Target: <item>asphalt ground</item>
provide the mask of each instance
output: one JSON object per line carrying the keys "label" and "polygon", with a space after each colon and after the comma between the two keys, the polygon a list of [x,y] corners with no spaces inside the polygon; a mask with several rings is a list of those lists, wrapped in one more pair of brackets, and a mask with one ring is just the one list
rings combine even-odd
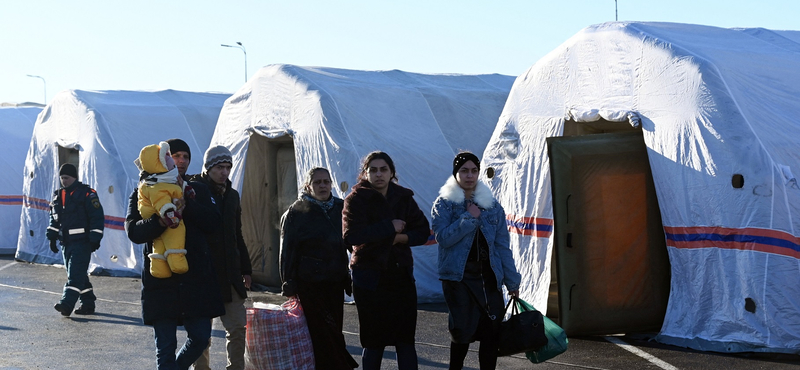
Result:
{"label": "asphalt ground", "polygon": [[[0,370],[35,369],[95,370],[118,369],[155,369],[155,351],[152,328],[142,324],[140,316],[140,280],[135,278],[99,276],[91,277],[98,300],[96,315],[63,317],[51,307],[59,300],[66,277],[64,268],[15,261],[11,256],[0,256]],[[800,369],[800,356],[765,354],[721,354],[695,351],[664,345],[650,341],[652,334],[569,338],[569,348],[567,352],[542,364],[533,364],[522,356],[500,357],[497,369],[724,369],[728,370],[761,369]],[[418,313],[417,347],[420,369],[448,369],[449,339],[447,329],[447,311],[444,304],[420,304]],[[343,330],[349,351],[357,361],[361,361],[356,307],[346,303]],[[219,320],[215,320],[212,334],[211,363],[213,369],[225,369],[224,330]],[[247,305],[255,301],[279,304],[286,300],[278,294],[265,291],[252,293]],[[397,369],[393,347],[387,347],[382,369]],[[466,358],[465,369],[478,369],[477,342]],[[185,339],[185,333],[179,331],[179,344]]]}

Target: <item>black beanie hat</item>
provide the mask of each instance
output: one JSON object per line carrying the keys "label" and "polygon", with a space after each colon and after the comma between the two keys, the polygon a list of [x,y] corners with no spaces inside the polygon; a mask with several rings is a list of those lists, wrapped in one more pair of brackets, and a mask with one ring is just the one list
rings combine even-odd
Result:
{"label": "black beanie hat", "polygon": [[477,156],[470,152],[461,152],[457,154],[453,161],[453,168],[452,173],[454,177],[455,177],[460,168],[467,162],[470,161],[474,162],[478,169],[480,169],[480,162]]}
{"label": "black beanie hat", "polygon": [[175,139],[170,139],[166,141],[169,145],[170,149],[170,153],[173,154],[180,151],[185,151],[188,155],[191,160],[191,152],[190,148],[186,142],[177,138],[173,138]]}
{"label": "black beanie hat", "polygon": [[59,176],[66,175],[70,176],[77,179],[78,175],[76,167],[71,164],[68,163],[61,165],[59,172]]}

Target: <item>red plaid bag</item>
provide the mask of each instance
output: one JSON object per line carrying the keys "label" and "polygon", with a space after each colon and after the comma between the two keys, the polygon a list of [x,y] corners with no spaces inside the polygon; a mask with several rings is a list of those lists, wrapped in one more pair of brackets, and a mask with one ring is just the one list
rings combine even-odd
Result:
{"label": "red plaid bag", "polygon": [[272,304],[265,305],[266,308],[255,307],[247,309],[247,326],[245,360],[245,370],[293,370],[306,369],[313,370],[315,365],[312,345],[302,307],[298,299],[294,298],[288,300],[280,306]]}

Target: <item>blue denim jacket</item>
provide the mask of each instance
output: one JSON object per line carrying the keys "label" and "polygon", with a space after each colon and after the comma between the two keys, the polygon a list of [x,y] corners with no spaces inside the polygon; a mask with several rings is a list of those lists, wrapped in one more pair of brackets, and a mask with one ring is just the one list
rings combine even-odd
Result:
{"label": "blue denim jacket", "polygon": [[440,195],[435,201],[432,208],[432,226],[438,246],[438,268],[440,280],[462,281],[468,256],[479,226],[489,246],[491,267],[497,279],[498,290],[502,291],[502,284],[510,291],[518,290],[522,277],[517,271],[509,244],[510,238],[503,208],[494,198],[489,188],[479,181],[473,196],[473,202],[477,204],[481,210],[480,218],[474,218],[466,209],[465,194],[452,176],[440,190]]}

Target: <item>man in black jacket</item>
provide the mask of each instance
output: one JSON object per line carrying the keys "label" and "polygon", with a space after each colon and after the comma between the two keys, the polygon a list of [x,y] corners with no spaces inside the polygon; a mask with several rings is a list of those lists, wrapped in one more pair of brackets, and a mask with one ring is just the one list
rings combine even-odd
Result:
{"label": "man in black jacket", "polygon": [[55,253],[59,252],[55,241],[60,240],[63,248],[63,257],[68,279],[61,300],[53,307],[64,316],[69,316],[73,311],[76,302],[80,299],[81,305],[74,313],[86,315],[94,313],[96,297],[93,292],[93,288],[87,273],[91,257],[91,253],[99,248],[104,228],[104,213],[97,194],[95,190],[77,180],[78,175],[76,167],[71,164],[65,164],[60,167],[59,174],[62,187],[54,192],[50,208],[50,222],[46,235],[50,242],[50,249]]}
{"label": "man in black jacket", "polygon": [[[251,284],[252,269],[249,254],[242,235],[241,224],[241,209],[239,193],[231,187],[231,182],[228,178],[232,167],[232,156],[229,150],[222,146],[214,146],[207,150],[204,157],[203,174],[196,176],[192,176],[192,180],[205,184],[211,191],[213,199],[222,217],[222,222],[212,230],[208,240],[220,289],[225,305],[225,314],[220,319],[226,331],[227,369],[243,370],[246,333],[246,314],[244,302]],[[209,370],[209,352],[208,348],[195,364],[195,370]]]}
{"label": "man in black jacket", "polygon": [[[143,250],[142,289],[141,297],[143,324],[153,326],[158,369],[188,369],[210,344],[211,320],[225,313],[218,291],[207,241],[208,231],[220,223],[221,219],[207,187],[199,183],[187,182],[189,186],[184,191],[184,198],[175,202],[181,212],[186,230],[185,247],[187,251],[186,258],[190,269],[185,274],[174,274],[168,278],[155,278],[150,273],[148,254],[152,252],[152,241],[167,229],[166,223],[156,214],[144,220],[138,210],[138,190],[134,190],[129,199],[129,206],[125,227],[128,238],[134,243],[146,244]],[[190,160],[190,150],[187,144],[178,138],[166,141],[170,144],[172,157],[175,162],[182,180],[186,181],[185,172]],[[177,345],[176,332],[178,326],[184,326],[188,339],[176,355]]]}

